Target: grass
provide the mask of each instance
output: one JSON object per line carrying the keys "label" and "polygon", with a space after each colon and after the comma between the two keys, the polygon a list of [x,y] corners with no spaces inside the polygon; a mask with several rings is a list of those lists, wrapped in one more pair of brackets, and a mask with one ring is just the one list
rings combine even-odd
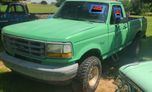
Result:
{"label": "grass", "polygon": [[0,5],[0,12],[5,12],[7,7],[6,5]]}
{"label": "grass", "polygon": [[[55,13],[57,9],[58,8],[54,5],[48,5],[34,4],[27,4],[28,8],[30,13]],[[0,12],[5,12],[7,7],[6,5],[4,6],[5,5],[0,5]]]}
{"label": "grass", "polygon": [[48,5],[34,4],[28,4],[29,12],[32,13],[55,13],[57,9],[57,7],[53,5]]}
{"label": "grass", "polygon": [[147,19],[148,24],[147,27],[148,25],[147,29],[146,34],[148,37],[151,36],[152,36],[152,16],[148,16],[146,17]]}

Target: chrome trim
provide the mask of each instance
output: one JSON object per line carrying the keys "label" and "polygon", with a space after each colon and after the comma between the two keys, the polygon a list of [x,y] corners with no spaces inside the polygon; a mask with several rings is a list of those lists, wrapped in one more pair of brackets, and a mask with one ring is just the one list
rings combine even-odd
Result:
{"label": "chrome trim", "polygon": [[20,39],[33,41],[37,42],[41,42],[47,44],[60,44],[58,45],[62,44],[60,45],[64,44],[62,45],[67,44],[71,44],[71,42],[51,42],[39,40],[34,40],[29,38],[25,38],[17,36],[13,36],[5,33],[1,35],[12,37],[15,38],[19,38]]}
{"label": "chrome trim", "polygon": [[2,21],[4,20],[0,21],[1,23],[5,23],[9,21],[6,20]]}
{"label": "chrome trim", "polygon": [[[45,43],[39,42],[37,42],[33,41],[20,38],[13,37],[11,36],[3,35],[4,39],[3,43],[6,50],[8,52],[14,55],[19,55],[17,54],[21,55],[20,54],[23,56],[26,55],[28,56],[33,55],[31,56],[41,57],[45,57]],[[23,55],[21,54],[25,54]]]}
{"label": "chrome trim", "polygon": [[129,83],[129,85],[130,85],[140,92],[144,92],[144,90],[138,85],[127,76],[122,72],[120,70],[119,73],[121,80],[125,83]]}
{"label": "chrome trim", "polygon": [[[51,57],[47,57],[47,46],[48,44],[52,44],[65,45],[71,45],[71,47],[72,51],[71,49],[72,55],[73,58],[73,47],[71,42],[50,42],[38,40],[28,39],[30,38],[25,38],[14,36],[4,33],[2,34],[3,38],[5,36],[7,36],[11,38],[25,40],[34,42],[43,43],[44,45],[44,54],[43,58],[46,57],[46,58],[50,58]],[[5,46],[4,46],[6,50],[7,50]],[[4,42],[3,41],[3,43],[4,43]]]}

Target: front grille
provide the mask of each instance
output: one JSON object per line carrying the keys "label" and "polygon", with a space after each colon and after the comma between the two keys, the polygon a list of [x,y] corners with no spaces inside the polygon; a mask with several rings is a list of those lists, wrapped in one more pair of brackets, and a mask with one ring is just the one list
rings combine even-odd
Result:
{"label": "front grille", "polygon": [[45,43],[36,41],[29,40],[15,37],[6,35],[4,35],[3,38],[4,47],[8,53],[12,54],[13,55],[17,55],[15,54],[25,56],[32,56],[37,57],[41,58],[39,57],[44,57],[45,55]]}

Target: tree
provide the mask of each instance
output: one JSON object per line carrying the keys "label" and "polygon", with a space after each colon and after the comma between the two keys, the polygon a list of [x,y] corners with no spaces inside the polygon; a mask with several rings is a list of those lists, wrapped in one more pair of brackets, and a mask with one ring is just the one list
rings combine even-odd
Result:
{"label": "tree", "polygon": [[0,4],[2,2],[8,2],[19,1],[26,1],[24,0],[0,0]]}
{"label": "tree", "polygon": [[58,6],[58,7],[66,0],[57,0],[56,6]]}
{"label": "tree", "polygon": [[141,14],[142,4],[141,0],[132,0],[131,4],[132,2],[132,11],[136,14]]}

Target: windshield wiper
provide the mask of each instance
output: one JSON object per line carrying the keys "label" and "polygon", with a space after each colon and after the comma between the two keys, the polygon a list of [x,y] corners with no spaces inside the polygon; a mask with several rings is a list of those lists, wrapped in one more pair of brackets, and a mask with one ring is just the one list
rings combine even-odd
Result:
{"label": "windshield wiper", "polygon": [[65,17],[61,16],[63,17],[53,17],[55,18],[64,19],[75,20],[80,21],[84,21],[94,23],[94,22],[97,23],[101,23],[101,21],[92,20],[81,18],[79,18],[75,17],[77,18],[71,17]]}

